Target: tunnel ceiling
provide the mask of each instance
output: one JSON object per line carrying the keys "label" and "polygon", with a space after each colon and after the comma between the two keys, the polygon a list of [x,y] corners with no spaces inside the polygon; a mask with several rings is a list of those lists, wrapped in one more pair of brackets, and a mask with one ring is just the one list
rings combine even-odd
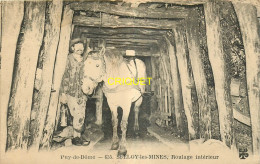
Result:
{"label": "tunnel ceiling", "polygon": [[74,37],[79,37],[91,39],[94,44],[98,44],[99,40],[102,39],[106,40],[106,47],[114,47],[122,50],[131,49],[138,51],[140,56],[151,56],[151,52],[156,54],[158,50],[158,43],[166,34],[169,31],[175,27],[179,26],[188,16],[190,10],[196,6],[192,6],[164,3],[151,2],[145,3],[112,2],[73,2],[69,4],[71,9],[74,10],[73,24],[75,25],[74,32]]}

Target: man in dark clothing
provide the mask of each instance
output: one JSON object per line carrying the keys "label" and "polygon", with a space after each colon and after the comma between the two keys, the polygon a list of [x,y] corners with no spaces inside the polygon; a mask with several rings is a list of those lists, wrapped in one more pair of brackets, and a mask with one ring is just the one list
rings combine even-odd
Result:
{"label": "man in dark clothing", "polygon": [[84,42],[80,39],[75,39],[70,42],[70,51],[73,52],[68,55],[68,56],[65,70],[62,81],[60,93],[60,102],[63,104],[67,104],[70,112],[73,117],[73,130],[74,128],[72,143],[76,145],[90,144],[89,143],[89,141],[85,141],[82,137],[81,134],[83,131],[84,125],[86,104],[87,98],[82,91],[81,86],[84,72],[83,70],[84,66],[83,55],[82,57],[84,50]]}

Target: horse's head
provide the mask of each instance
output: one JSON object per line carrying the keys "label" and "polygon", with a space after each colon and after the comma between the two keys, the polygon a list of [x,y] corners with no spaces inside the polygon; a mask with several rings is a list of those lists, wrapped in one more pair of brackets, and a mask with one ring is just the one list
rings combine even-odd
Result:
{"label": "horse's head", "polygon": [[88,95],[92,94],[94,90],[100,81],[101,82],[103,79],[104,74],[105,76],[105,63],[102,55],[100,55],[99,51],[91,51],[88,56],[85,62],[84,63],[84,75],[82,87],[82,91],[86,94]]}

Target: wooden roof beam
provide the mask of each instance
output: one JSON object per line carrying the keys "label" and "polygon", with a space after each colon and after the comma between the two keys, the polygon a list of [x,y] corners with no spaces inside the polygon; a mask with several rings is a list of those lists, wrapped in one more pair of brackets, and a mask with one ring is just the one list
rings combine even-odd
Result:
{"label": "wooden roof beam", "polygon": [[[145,43],[145,42],[143,43],[135,41],[136,42],[132,41],[122,41],[110,40],[106,40],[106,45],[110,44],[111,45],[118,46],[116,45],[120,46],[119,45],[125,46],[138,47],[151,47],[155,45],[157,45],[157,44],[152,42],[150,43]],[[98,40],[94,40],[94,39],[90,42],[97,44],[98,44]]]}
{"label": "wooden roof beam", "polygon": [[[212,2],[212,0],[135,0],[136,4],[138,2],[145,3],[150,2],[161,3],[159,2],[164,3],[169,3],[181,5],[197,5],[204,4],[208,2]],[[219,2],[226,2],[241,3],[245,3],[254,5],[258,6],[260,5],[260,1],[256,0],[249,0],[245,1],[237,0],[216,0]],[[127,3],[132,1],[134,0],[122,0],[122,1]],[[104,0],[105,1],[111,1],[109,0]],[[102,1],[102,0],[98,0],[101,1]]]}
{"label": "wooden roof beam", "polygon": [[141,45],[137,44],[139,45],[130,44],[126,45],[128,44],[117,44],[109,42],[105,44],[108,46],[121,47],[122,48],[129,47],[139,49],[143,48],[146,49],[151,49],[151,45]]}
{"label": "wooden roof beam", "polygon": [[[133,50],[137,51],[148,52],[152,51],[152,48],[147,46],[148,47],[132,47],[124,46],[118,45],[120,46],[114,47],[121,51],[130,50],[132,49]],[[109,47],[108,45],[107,47]]]}
{"label": "wooden roof beam", "polygon": [[[135,56],[139,57],[137,56],[148,57],[158,57],[161,55],[157,52],[147,51],[141,51],[135,50]],[[124,56],[126,56],[126,51],[123,49],[119,49],[120,53]]]}
{"label": "wooden roof beam", "polygon": [[[134,0],[136,4],[137,3],[139,2],[142,3],[154,2],[157,3],[169,3],[181,5],[195,5],[204,4],[208,2],[212,2],[212,0]],[[260,5],[260,1],[256,0],[251,0],[243,1],[243,2],[240,0],[218,0],[221,2],[227,2],[229,1],[235,3],[247,3],[258,6]],[[119,3],[120,2],[128,3],[132,3],[134,1],[132,0],[99,0],[99,2],[115,2],[115,1]],[[85,2],[90,1],[88,2],[93,2],[93,0],[85,0]],[[71,4],[68,2],[69,3],[65,3],[69,0],[63,0],[65,1],[64,3],[66,4]],[[73,0],[76,1],[82,1],[80,0]]]}
{"label": "wooden roof beam", "polygon": [[145,47],[149,47],[152,45],[150,44],[137,43],[131,42],[121,42],[123,43],[117,42],[108,42],[105,44],[110,45],[119,45],[130,46],[134,46],[139,47],[137,46],[142,47],[142,46]]}
{"label": "wooden roof beam", "polygon": [[81,3],[74,3],[70,4],[71,9],[76,10],[83,10],[87,11],[100,12],[114,15],[125,16],[141,18],[159,18],[164,19],[162,18],[177,19],[182,19],[187,17],[188,15],[189,10],[187,9],[182,8],[174,9],[169,8],[167,9],[160,8],[156,9],[148,8],[145,9],[136,7],[130,7],[120,6],[108,3],[88,2],[83,2]]}
{"label": "wooden roof beam", "polygon": [[107,35],[130,34],[137,34],[150,36],[159,35],[159,36],[166,35],[166,34],[169,30],[150,29],[144,28],[106,28],[90,27],[86,27],[76,26],[74,29],[76,30],[77,29],[81,32],[79,33],[96,34],[103,35]]}
{"label": "wooden roof beam", "polygon": [[142,39],[125,39],[119,38],[121,39],[116,39],[110,38],[112,39],[106,39],[106,42],[118,42],[125,43],[123,42],[128,43],[128,42],[130,43],[134,43],[149,44],[157,44],[157,40]]}
{"label": "wooden roof beam", "polygon": [[[210,0],[135,0],[136,2],[140,2],[145,3],[150,2],[165,3],[171,3],[181,5],[194,5],[203,4],[207,2],[208,1]],[[130,2],[133,0],[122,0],[125,2]]]}
{"label": "wooden roof beam", "polygon": [[178,25],[181,24],[181,21],[160,20],[135,19],[127,18],[119,18],[112,16],[104,14],[103,15],[102,19],[93,17],[89,17],[80,15],[78,16],[74,16],[73,20],[73,24],[76,25],[86,26],[95,27],[110,27],[114,28],[123,27],[129,27],[144,28],[163,29],[169,29],[169,30],[174,28]]}
{"label": "wooden roof beam", "polygon": [[162,39],[163,36],[161,35],[154,35],[154,36],[138,34],[119,34],[111,35],[97,34],[93,34],[83,33],[82,32],[81,37],[86,38],[91,38],[96,39],[94,38],[105,39],[143,39],[158,40]]}
{"label": "wooden roof beam", "polygon": [[137,3],[133,2],[132,1],[131,7],[134,8],[138,8],[138,7],[141,2],[135,2]]}
{"label": "wooden roof beam", "polygon": [[[133,1],[136,3],[147,3],[151,2],[158,3],[169,3],[181,5],[194,5],[203,4],[211,0],[99,0],[99,2],[116,2],[122,4],[120,3],[125,4],[129,4],[133,3]],[[65,1],[65,4],[70,4],[74,3],[79,2],[79,3],[83,1],[81,0],[74,0],[74,2],[66,3]],[[93,0],[84,0],[84,2],[93,2]],[[240,0],[228,0],[231,1],[242,1]],[[256,1],[254,0],[248,0],[251,1]],[[63,0],[66,1],[70,1],[68,0]],[[225,1],[227,0],[223,0],[221,1]]]}
{"label": "wooden roof beam", "polygon": [[110,47],[122,48],[131,49],[142,49],[140,48],[147,49],[148,49],[152,46],[150,45],[143,45],[137,44],[139,45],[133,44],[124,44],[110,43],[109,42],[105,44],[107,45],[105,46]]}
{"label": "wooden roof beam", "polygon": [[[121,39],[105,39],[106,43],[110,43],[125,44],[131,44],[146,45],[156,44],[158,43],[157,40],[140,39],[123,39],[119,38]],[[98,38],[96,39],[93,38],[94,43],[95,42],[98,42],[99,39]]]}
{"label": "wooden roof beam", "polygon": [[[148,57],[160,57],[160,54],[159,53],[155,53],[143,52],[137,52],[136,51],[135,56],[139,57],[137,56]],[[123,56],[126,56],[126,54],[123,54]]]}
{"label": "wooden roof beam", "polygon": [[106,43],[110,43],[121,44],[127,44],[132,45],[130,44],[142,45],[146,45],[157,44],[155,42],[143,41],[132,41],[124,40],[126,41],[122,40],[123,41],[119,40],[106,40]]}

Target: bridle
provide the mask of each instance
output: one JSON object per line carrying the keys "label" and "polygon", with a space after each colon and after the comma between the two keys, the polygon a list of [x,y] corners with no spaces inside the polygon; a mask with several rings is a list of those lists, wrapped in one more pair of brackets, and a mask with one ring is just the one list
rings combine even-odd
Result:
{"label": "bridle", "polygon": [[84,78],[88,78],[89,79],[93,82],[95,83],[95,87],[92,94],[90,95],[92,96],[90,96],[86,94],[84,95],[86,95],[88,99],[92,98],[92,97],[95,93],[96,90],[95,90],[101,80],[98,79],[101,79],[103,75],[100,75],[97,79],[93,79],[92,77],[85,75],[84,74]]}
{"label": "bridle", "polygon": [[[86,78],[90,80],[94,83],[95,86],[92,96],[87,95],[86,94],[87,98],[90,98],[95,94],[95,90],[98,85],[102,80],[104,75],[104,71],[105,71],[103,67],[103,73],[100,75],[95,79],[89,76],[84,74],[83,78],[85,79]],[[100,59],[100,55],[99,57],[91,56],[92,59],[96,60]],[[105,52],[104,51],[104,50],[102,50],[100,54]]]}
{"label": "bridle", "polygon": [[89,79],[97,85],[98,83],[102,81],[102,79],[103,75],[98,76],[98,77],[99,78],[95,79],[89,76],[85,75],[84,74],[84,78],[88,78]]}

